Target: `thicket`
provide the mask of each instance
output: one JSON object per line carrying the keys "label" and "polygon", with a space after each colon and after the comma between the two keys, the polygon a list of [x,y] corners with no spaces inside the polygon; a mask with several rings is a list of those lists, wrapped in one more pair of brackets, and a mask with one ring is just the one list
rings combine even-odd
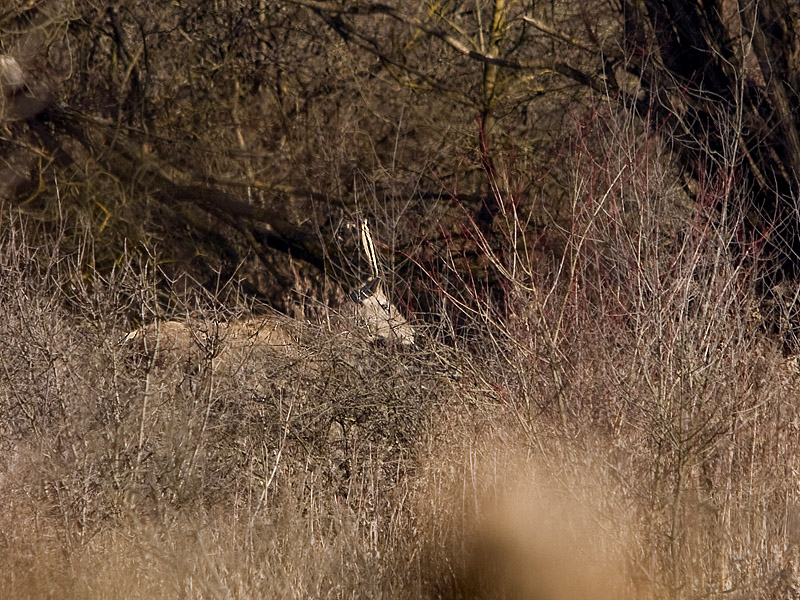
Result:
{"label": "thicket", "polygon": [[[798,594],[800,421],[794,335],[796,248],[794,119],[794,5],[765,1],[753,6],[681,1],[631,3],[351,3],[182,1],[154,8],[107,2],[18,2],[0,10],[1,51],[21,65],[26,85],[4,92],[0,208],[0,598],[168,597],[606,598],[788,597]],[[418,331],[413,349],[376,344],[336,328],[338,305],[369,270],[351,225],[366,215],[373,227],[388,289]],[[220,324],[279,310],[295,317],[289,345],[231,344]],[[128,331],[163,318],[185,321],[196,334],[189,350],[125,342]]]}

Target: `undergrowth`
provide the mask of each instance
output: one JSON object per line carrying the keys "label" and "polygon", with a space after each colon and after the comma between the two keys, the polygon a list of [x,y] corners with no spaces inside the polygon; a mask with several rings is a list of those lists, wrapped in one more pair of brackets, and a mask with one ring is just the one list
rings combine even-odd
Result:
{"label": "undergrowth", "polygon": [[[756,277],[760,256],[731,243],[740,230],[737,215],[720,207],[736,205],[733,181],[710,181],[695,205],[685,200],[655,135],[600,119],[575,137],[571,163],[572,212],[548,254],[529,224],[536,200],[515,198],[494,187],[500,211],[491,243],[477,224],[475,230],[491,290],[479,280],[459,280],[455,248],[427,278],[443,307],[412,349],[376,346],[327,325],[295,322],[290,344],[228,348],[220,326],[255,310],[235,293],[187,295],[158,286],[151,265],[124,256],[110,274],[90,270],[91,243],[65,250],[58,237],[4,208],[0,248],[0,414],[0,596],[7,598],[592,598],[789,597],[798,576],[800,427],[797,372],[759,313]],[[186,320],[197,333],[188,350],[149,348],[123,341],[134,322],[156,318]]]}

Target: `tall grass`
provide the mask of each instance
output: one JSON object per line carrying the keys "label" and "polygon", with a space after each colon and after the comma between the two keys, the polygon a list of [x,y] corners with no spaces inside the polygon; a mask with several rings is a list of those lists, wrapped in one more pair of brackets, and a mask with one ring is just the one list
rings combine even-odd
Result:
{"label": "tall grass", "polygon": [[[797,465],[800,451],[797,376],[758,314],[755,277],[761,256],[730,243],[739,233],[732,179],[704,182],[697,205],[686,201],[658,136],[601,112],[576,129],[569,173],[571,209],[546,247],[530,222],[536,199],[515,197],[495,185],[499,215],[490,234],[475,226],[483,264],[496,288],[459,278],[454,247],[428,283],[442,296],[440,323],[454,323],[446,347],[431,335],[413,350],[376,347],[320,326],[302,325],[290,352],[255,343],[220,361],[225,329],[216,326],[251,310],[236,293],[192,295],[158,286],[151,265],[122,256],[112,274],[90,270],[91,239],[77,250],[6,211],[0,240],[0,412],[0,596],[11,598],[589,598],[787,597],[795,587],[798,565]],[[199,332],[192,353],[120,343],[134,321],[154,315],[187,320]]]}
{"label": "tall grass", "polygon": [[548,258],[540,252],[528,225],[536,208],[497,188],[499,212],[493,244],[477,225],[473,230],[503,298],[465,279],[452,291],[452,304],[464,308],[478,324],[471,329],[484,332],[471,375],[494,404],[509,409],[543,459],[557,469],[571,460],[553,456],[540,438],[544,423],[586,456],[613,466],[602,489],[625,502],[638,527],[628,543],[635,575],[646,582],[647,593],[673,598],[739,593],[781,594],[796,581],[797,533],[791,508],[796,502],[796,479],[785,469],[797,461],[797,380],[791,363],[781,353],[782,342],[769,334],[770,324],[760,313],[759,269],[765,262],[758,241],[742,244],[741,190],[736,189],[734,164],[712,181],[701,181],[692,204],[679,185],[660,132],[641,130],[615,113],[600,110],[578,126],[571,155],[571,205],[561,232],[561,251]]}

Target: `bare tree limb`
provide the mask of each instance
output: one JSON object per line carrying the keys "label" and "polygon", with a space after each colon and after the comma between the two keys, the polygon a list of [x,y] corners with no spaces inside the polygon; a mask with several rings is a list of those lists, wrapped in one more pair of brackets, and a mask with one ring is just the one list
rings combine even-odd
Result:
{"label": "bare tree limb", "polygon": [[521,19],[535,27],[535,28],[552,37],[558,39],[582,50],[593,54],[597,54],[597,48],[588,46],[584,44],[579,40],[559,31],[540,20],[526,15],[522,15]]}

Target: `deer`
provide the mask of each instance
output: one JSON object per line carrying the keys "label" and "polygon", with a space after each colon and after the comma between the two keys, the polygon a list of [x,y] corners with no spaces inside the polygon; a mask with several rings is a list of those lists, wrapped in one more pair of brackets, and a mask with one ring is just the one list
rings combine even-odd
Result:
{"label": "deer", "polygon": [[[290,354],[296,351],[300,332],[309,328],[309,324],[279,313],[252,316],[232,321],[215,323],[205,330],[184,321],[173,320],[156,321],[126,334],[120,343],[127,344],[137,342],[142,344],[146,353],[166,352],[186,356],[203,349],[208,353],[221,354],[234,349],[257,347]],[[344,305],[339,307],[338,318],[330,320],[336,333],[346,336],[359,337],[373,343],[410,347],[416,344],[414,329],[391,300],[386,290],[385,278],[381,269],[367,219],[361,219],[359,225],[361,242],[370,270],[370,277],[348,295]]]}

